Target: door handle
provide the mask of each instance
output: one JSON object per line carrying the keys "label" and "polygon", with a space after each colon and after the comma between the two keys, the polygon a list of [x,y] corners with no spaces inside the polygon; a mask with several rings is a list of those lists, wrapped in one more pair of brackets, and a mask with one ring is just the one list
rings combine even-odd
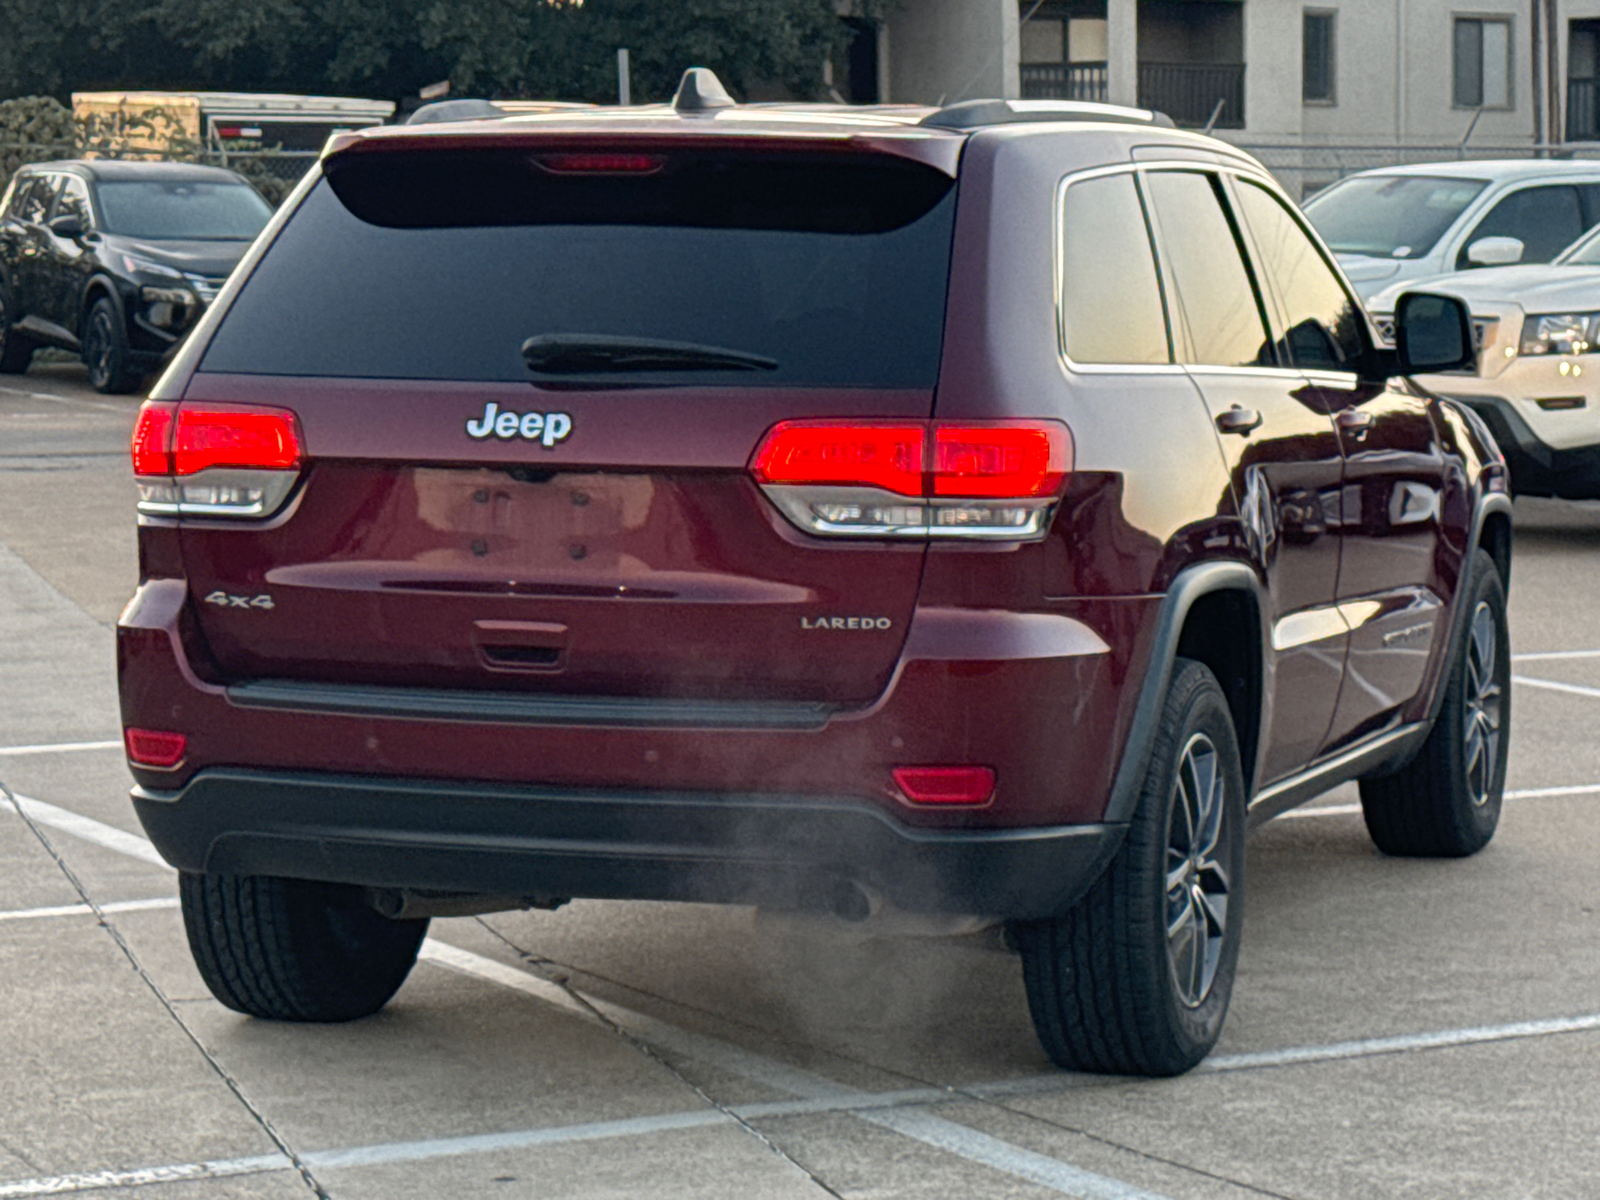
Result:
{"label": "door handle", "polygon": [[1221,433],[1245,436],[1263,424],[1264,418],[1258,410],[1243,408],[1236,404],[1227,410],[1217,415],[1215,419],[1216,426]]}
{"label": "door handle", "polygon": [[1345,409],[1338,414],[1336,418],[1337,425],[1341,430],[1359,435],[1363,434],[1371,428],[1375,419],[1372,413],[1356,409]]}

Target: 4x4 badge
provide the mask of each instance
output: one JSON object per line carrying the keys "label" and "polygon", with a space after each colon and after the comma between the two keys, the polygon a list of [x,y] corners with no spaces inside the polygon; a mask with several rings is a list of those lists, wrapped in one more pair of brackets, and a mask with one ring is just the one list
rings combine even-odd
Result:
{"label": "4x4 badge", "polygon": [[217,589],[205,597],[205,602],[223,607],[249,609],[253,608],[271,610],[276,606],[270,594],[261,594],[253,597],[233,595]]}
{"label": "4x4 badge", "polygon": [[481,417],[466,421],[466,432],[472,438],[481,440],[493,436],[503,439],[519,438],[539,442],[547,449],[567,438],[573,429],[572,417],[564,412],[529,412],[522,415],[512,411],[501,411],[495,401],[488,401]]}

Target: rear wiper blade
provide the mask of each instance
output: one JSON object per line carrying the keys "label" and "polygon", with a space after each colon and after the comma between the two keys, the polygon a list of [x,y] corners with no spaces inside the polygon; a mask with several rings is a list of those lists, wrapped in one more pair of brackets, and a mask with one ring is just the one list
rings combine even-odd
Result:
{"label": "rear wiper blade", "polygon": [[521,347],[526,366],[536,374],[566,376],[634,372],[714,370],[774,370],[779,365],[774,359],[718,346],[621,336],[556,334],[531,337]]}

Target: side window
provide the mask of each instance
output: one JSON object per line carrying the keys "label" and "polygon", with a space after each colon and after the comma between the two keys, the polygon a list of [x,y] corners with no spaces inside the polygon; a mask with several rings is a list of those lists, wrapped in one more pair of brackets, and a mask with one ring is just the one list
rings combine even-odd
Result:
{"label": "side window", "polygon": [[37,224],[42,222],[47,207],[40,199],[41,192],[48,193],[44,178],[38,177],[30,177],[21,181],[13,198],[9,215],[19,222]]}
{"label": "side window", "polygon": [[1261,307],[1242,259],[1240,247],[1211,176],[1194,172],[1159,172],[1148,175],[1150,194],[1160,232],[1162,261],[1175,311],[1181,312],[1188,343],[1180,352],[1180,360],[1196,364],[1239,366],[1270,365],[1276,363]]}
{"label": "side window", "polygon": [[1070,184],[1065,190],[1061,229],[1063,266],[1061,308],[1061,334],[1068,356],[1077,363],[1166,364],[1171,358],[1157,275],[1142,205],[1131,173],[1100,177]]}
{"label": "side window", "polygon": [[1514,237],[1524,242],[1524,253],[1521,261],[1525,263],[1543,263],[1549,261],[1581,235],[1586,228],[1576,187],[1569,185],[1550,185],[1520,189],[1501,199],[1479,223],[1462,246],[1456,264],[1458,271],[1470,268],[1466,250],[1473,242],[1488,236]]}
{"label": "side window", "polygon": [[75,176],[65,176],[52,218],[69,215],[77,217],[85,230],[93,226],[92,213],[87,186],[83,180]]}
{"label": "side window", "polygon": [[33,224],[42,224],[46,221],[59,187],[59,176],[36,176],[20,219]]}
{"label": "side window", "polygon": [[1308,235],[1273,194],[1252,182],[1240,180],[1237,186],[1241,216],[1250,233],[1259,256],[1258,268],[1266,286],[1274,289],[1282,306],[1287,330],[1284,338],[1293,363],[1309,369],[1347,370],[1364,350],[1359,309]]}

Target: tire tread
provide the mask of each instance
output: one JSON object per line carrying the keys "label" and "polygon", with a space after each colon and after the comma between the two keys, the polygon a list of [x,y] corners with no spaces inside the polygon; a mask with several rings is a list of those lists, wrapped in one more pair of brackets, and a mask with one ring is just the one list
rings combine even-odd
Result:
{"label": "tire tread", "polygon": [[375,1012],[389,1000],[408,974],[428,925],[427,920],[391,921],[373,912],[360,912],[360,919],[371,933],[358,948],[340,942],[329,925],[330,908],[342,899],[338,889],[325,885],[268,877],[184,874],[180,878],[180,898],[186,931],[196,965],[215,998],[232,1010],[267,1019],[306,1022],[346,1021]]}

